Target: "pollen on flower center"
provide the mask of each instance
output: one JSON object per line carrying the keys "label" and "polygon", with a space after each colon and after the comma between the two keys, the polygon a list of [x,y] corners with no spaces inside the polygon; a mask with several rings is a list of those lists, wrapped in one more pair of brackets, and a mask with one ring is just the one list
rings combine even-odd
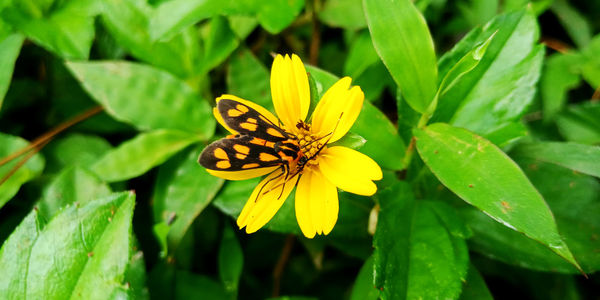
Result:
{"label": "pollen on flower center", "polygon": [[[313,158],[324,145],[323,137],[319,137],[311,133],[311,129],[309,124],[302,122],[298,127],[298,134],[296,135],[298,139],[298,143],[304,155],[309,159]],[[308,164],[316,164],[317,160],[310,160]]]}

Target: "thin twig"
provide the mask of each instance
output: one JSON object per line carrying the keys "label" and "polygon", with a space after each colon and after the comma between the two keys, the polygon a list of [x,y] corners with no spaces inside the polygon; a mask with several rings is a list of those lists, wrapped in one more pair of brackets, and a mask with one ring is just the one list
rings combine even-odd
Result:
{"label": "thin twig", "polygon": [[571,47],[565,43],[557,39],[548,37],[543,37],[541,42],[547,46],[547,47],[552,49],[563,54],[569,51]]}
{"label": "thin twig", "polygon": [[27,146],[23,148],[0,160],[0,166],[4,165],[9,162],[27,152],[44,144],[52,139],[52,138],[66,129],[104,110],[102,106],[97,106],[76,116],[71,119],[64,122],[60,124],[51,130],[38,137]]}
{"label": "thin twig", "polygon": [[32,151],[31,151],[16,164],[5,176],[0,179],[0,186],[3,184],[13,175],[34,155],[42,149],[49,141],[47,141],[41,144]]}
{"label": "thin twig", "polygon": [[318,0],[313,0],[312,19],[312,37],[310,45],[309,62],[312,65],[316,66],[318,63],[321,36],[320,27],[320,23],[318,17]]}
{"label": "thin twig", "polygon": [[286,239],[285,243],[283,247],[278,261],[273,271],[273,286],[272,297],[278,297],[280,292],[280,287],[281,279],[283,272],[291,254],[292,249],[295,242],[295,237],[293,234],[289,234]]}

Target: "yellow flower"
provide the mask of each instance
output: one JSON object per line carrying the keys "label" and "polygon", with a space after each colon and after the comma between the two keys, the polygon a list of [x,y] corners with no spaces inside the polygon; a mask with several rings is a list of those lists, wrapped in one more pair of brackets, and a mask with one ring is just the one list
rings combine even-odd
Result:
{"label": "yellow flower", "polygon": [[[373,181],[382,179],[381,168],[369,157],[352,149],[341,146],[326,146],[342,138],[352,126],[361,110],[365,95],[358,86],[351,87],[351,78],[347,77],[342,78],[325,93],[315,109],[310,119],[305,123],[310,104],[310,92],[307,74],[303,64],[297,55],[287,56],[276,55],[271,72],[271,92],[275,110],[280,121],[269,111],[258,105],[231,95],[224,95],[216,100],[225,98],[233,99],[255,109],[275,124],[281,124],[283,129],[295,137],[304,157],[308,159],[303,167],[290,166],[289,177],[281,174],[286,171],[280,167],[271,167],[231,172],[208,170],[213,175],[231,180],[243,180],[268,174],[253,191],[237,220],[240,229],[246,227],[247,233],[253,233],[265,225],[276,213],[297,183],[295,198],[295,211],[299,226],[306,237],[311,238],[318,234],[329,234],[337,221],[339,208],[337,188],[356,194],[370,196],[378,190]],[[216,108],[214,114],[220,124],[235,134],[225,123]]]}

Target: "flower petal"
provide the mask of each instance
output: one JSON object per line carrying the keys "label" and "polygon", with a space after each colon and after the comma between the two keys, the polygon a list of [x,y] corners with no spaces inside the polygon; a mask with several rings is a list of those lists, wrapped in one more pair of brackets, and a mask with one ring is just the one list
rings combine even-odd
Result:
{"label": "flower petal", "polygon": [[327,234],[331,232],[337,220],[339,210],[339,206],[337,190],[335,186],[325,178],[318,168],[312,168],[308,167],[304,169],[297,187],[295,197],[295,208],[297,221],[304,235],[308,238],[312,238],[317,234]]}
{"label": "flower petal", "polygon": [[[224,94],[216,99],[216,103],[223,99],[230,99],[241,103],[250,107],[254,109],[268,119],[274,124],[278,124],[279,122],[277,118],[270,111],[263,107],[253,102],[240,98],[236,96],[227,94]],[[213,114],[218,122],[226,129],[233,134],[238,134],[236,131],[228,127],[225,123],[217,108],[215,106],[213,109]]]}
{"label": "flower petal", "polygon": [[235,171],[222,171],[206,169],[208,172],[214,176],[228,180],[245,180],[265,175],[274,171],[277,167],[267,167],[265,168],[249,169],[245,170]]}
{"label": "flower petal", "polygon": [[340,146],[335,146],[323,150],[319,156],[318,161],[318,166],[328,180],[341,189],[356,194],[369,196],[375,194],[377,187],[371,180],[380,180],[382,177],[382,172],[378,164],[369,157],[359,152],[349,148]]}
{"label": "flower petal", "polygon": [[304,121],[308,113],[310,102],[310,92],[307,73],[302,62],[298,56],[293,54],[291,58],[287,55],[283,56],[278,54],[275,58],[272,66],[270,79],[272,99],[274,104],[275,110],[279,118],[289,131],[295,131],[297,122],[301,120]]}
{"label": "flower petal", "polygon": [[364,99],[364,94],[359,86],[354,86],[350,88],[351,81],[351,77],[344,77],[336,82],[333,86],[328,89],[318,104],[313,113],[311,121],[312,131],[318,136],[323,136],[334,133],[328,143],[333,143],[345,135],[355,122],[361,110]]}
{"label": "flower petal", "polygon": [[294,187],[298,175],[286,180],[285,175],[282,175],[282,171],[275,171],[260,182],[254,190],[238,218],[237,223],[240,229],[246,226],[246,232],[251,233],[255,232],[266,224],[275,214],[287,198]]}

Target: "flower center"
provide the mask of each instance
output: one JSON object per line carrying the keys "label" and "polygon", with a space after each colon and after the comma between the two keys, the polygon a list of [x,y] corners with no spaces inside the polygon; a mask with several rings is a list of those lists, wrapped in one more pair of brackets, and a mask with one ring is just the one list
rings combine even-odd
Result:
{"label": "flower center", "polygon": [[313,159],[322,148],[324,148],[325,139],[317,136],[311,133],[311,128],[309,124],[299,121],[297,126],[298,132],[296,135],[298,139],[298,143],[304,155],[308,160],[307,164],[317,164],[317,161]]}

